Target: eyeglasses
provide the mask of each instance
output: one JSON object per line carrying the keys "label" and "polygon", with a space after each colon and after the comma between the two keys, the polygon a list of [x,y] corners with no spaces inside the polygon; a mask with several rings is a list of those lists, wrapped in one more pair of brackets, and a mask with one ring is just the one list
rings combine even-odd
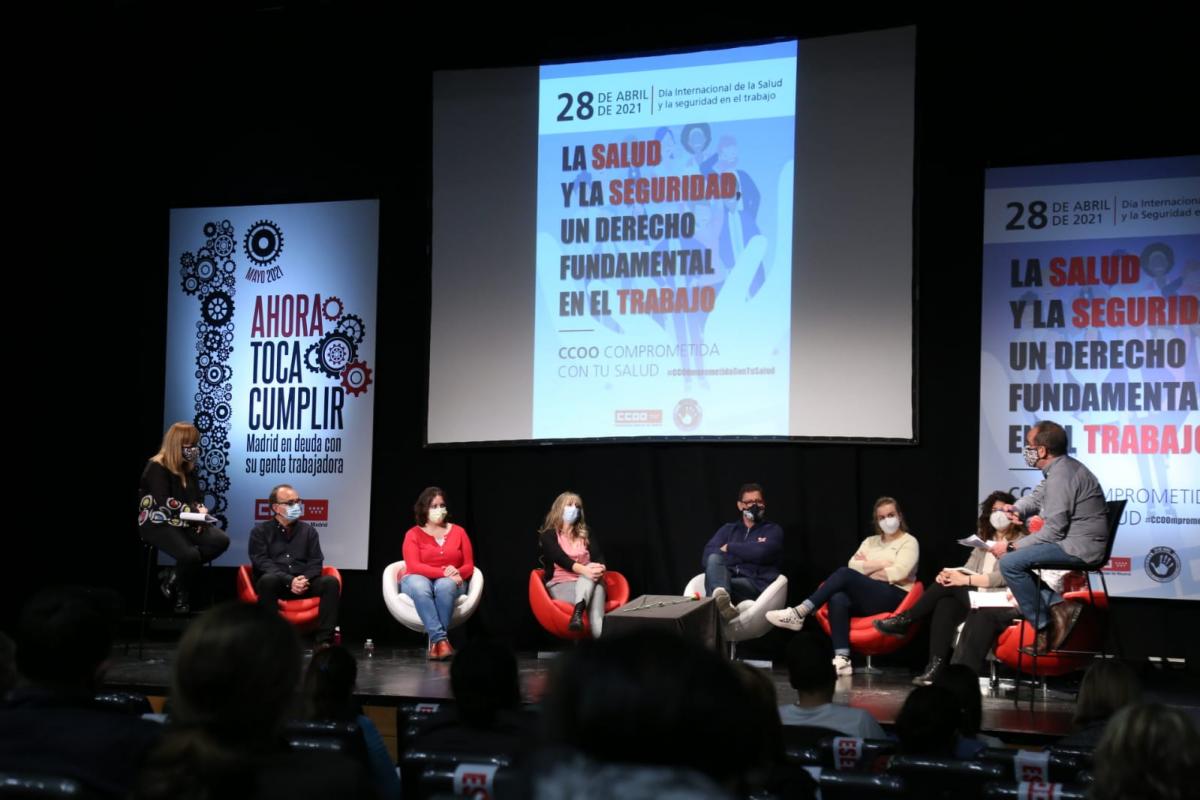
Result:
{"label": "eyeglasses", "polygon": [[283,500],[277,500],[275,504],[290,506],[294,506],[303,503],[303,500],[298,497],[293,499],[285,501]]}

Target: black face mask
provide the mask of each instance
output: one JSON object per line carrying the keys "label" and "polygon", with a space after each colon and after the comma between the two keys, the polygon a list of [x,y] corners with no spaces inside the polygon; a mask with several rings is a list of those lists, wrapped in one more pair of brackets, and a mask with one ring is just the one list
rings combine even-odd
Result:
{"label": "black face mask", "polygon": [[761,505],[755,504],[749,506],[743,510],[743,516],[753,523],[761,522],[765,516],[765,508]]}
{"label": "black face mask", "polygon": [[198,461],[200,454],[200,448],[197,446],[184,446],[182,449],[182,455],[184,460],[190,464],[194,464]]}

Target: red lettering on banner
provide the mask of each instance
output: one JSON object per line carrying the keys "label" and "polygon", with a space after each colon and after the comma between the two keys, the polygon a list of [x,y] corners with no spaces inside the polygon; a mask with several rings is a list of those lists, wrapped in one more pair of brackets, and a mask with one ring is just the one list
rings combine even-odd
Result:
{"label": "red lettering on banner", "polygon": [[1200,451],[1200,426],[1188,425],[1123,425],[1085,425],[1084,429],[1088,436],[1088,452],[1107,454],[1191,454]]}
{"label": "red lettering on banner", "polygon": [[1051,286],[1096,285],[1103,284],[1108,285],[1137,283],[1140,278],[1140,258],[1135,255],[1115,255],[1109,256],[1101,256],[1098,264],[1096,256],[1072,256],[1069,261],[1062,257],[1052,258],[1050,262],[1050,281]]}

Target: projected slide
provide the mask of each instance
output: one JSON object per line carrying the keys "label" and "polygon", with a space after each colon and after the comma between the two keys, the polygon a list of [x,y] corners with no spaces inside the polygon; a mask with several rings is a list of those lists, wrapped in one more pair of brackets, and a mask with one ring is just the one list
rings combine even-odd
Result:
{"label": "projected slide", "polygon": [[1200,157],[989,170],[987,177],[982,320],[980,461],[980,493],[1003,487],[1019,495],[1028,493],[1042,478],[1040,471],[1027,469],[1021,457],[1022,438],[1035,420],[1050,419],[1066,426],[1072,454],[1096,473],[1108,499],[1128,501],[1105,577],[1115,596],[1200,599],[1200,310]]}
{"label": "projected slide", "polygon": [[532,437],[539,439],[588,437],[788,435],[789,423],[793,194],[796,112],[796,42],[688,54],[541,67],[539,82],[535,310],[532,388]]}

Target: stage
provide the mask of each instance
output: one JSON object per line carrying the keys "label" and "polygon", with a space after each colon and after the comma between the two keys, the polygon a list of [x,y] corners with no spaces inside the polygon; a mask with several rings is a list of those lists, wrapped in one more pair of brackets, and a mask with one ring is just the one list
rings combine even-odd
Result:
{"label": "stage", "polygon": [[[357,696],[365,707],[377,710],[371,716],[389,716],[389,709],[416,702],[440,702],[451,699],[450,662],[429,662],[421,648],[378,646],[373,657],[367,659],[360,648],[353,648],[359,664]],[[1003,678],[998,687],[991,687],[986,679],[981,679],[984,730],[1010,744],[1030,746],[1045,744],[1069,732],[1075,703],[1074,684],[1052,681],[1048,690],[1038,690],[1031,706],[1028,685],[1022,686],[1019,704],[1013,701],[1012,680]],[[170,643],[147,643],[142,658],[138,657],[136,641],[124,653],[121,644],[116,648],[104,681],[106,688],[140,692],[153,698],[156,709],[167,694],[177,645]],[[859,674],[839,679],[834,701],[865,709],[888,729],[894,722],[912,686],[910,672],[889,667],[876,674]],[[1200,719],[1200,696],[1180,671],[1161,670],[1145,682],[1148,700],[1176,705]],[[556,658],[518,652],[518,664],[523,700],[534,705],[542,700]],[[788,682],[786,669],[780,664],[768,669],[781,704],[795,701],[796,694]]]}

